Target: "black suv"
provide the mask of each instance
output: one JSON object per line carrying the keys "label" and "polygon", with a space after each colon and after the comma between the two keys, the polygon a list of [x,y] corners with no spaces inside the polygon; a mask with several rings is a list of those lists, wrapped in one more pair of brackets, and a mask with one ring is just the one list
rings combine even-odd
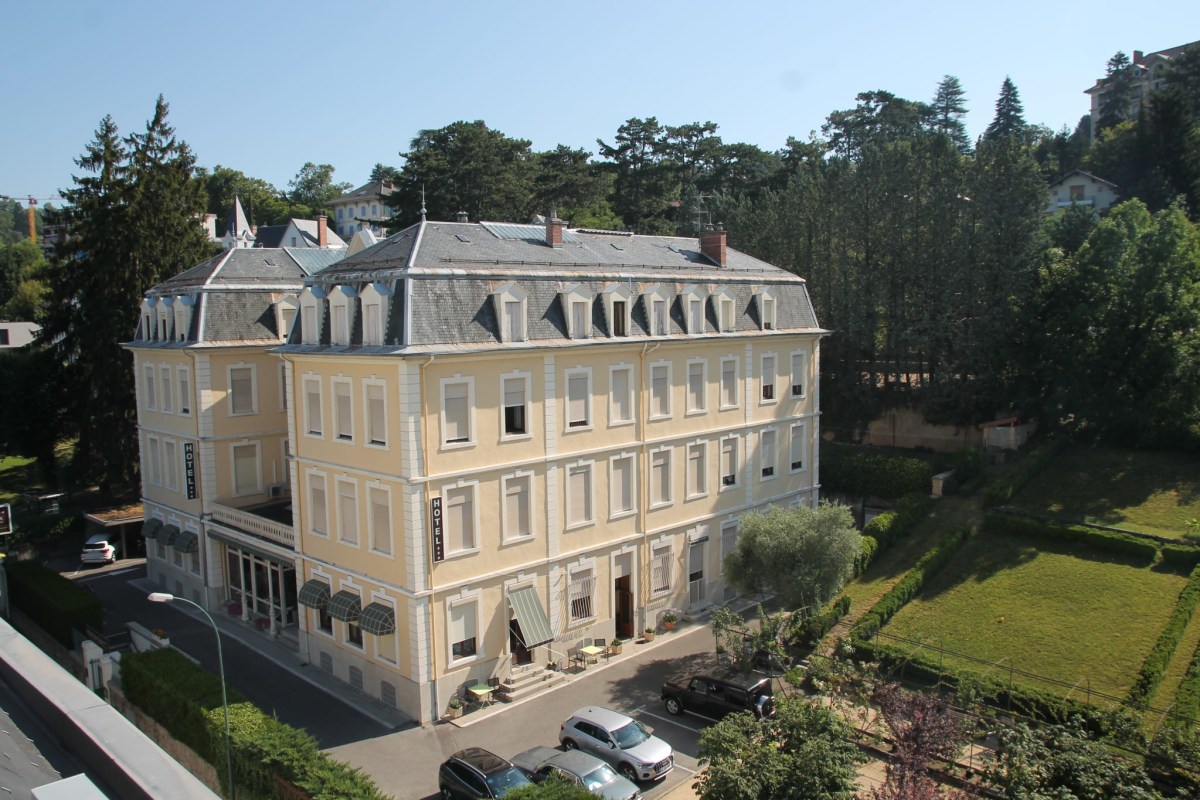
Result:
{"label": "black suv", "polygon": [[439,790],[444,800],[459,798],[470,800],[490,800],[501,798],[511,790],[524,786],[532,785],[524,773],[508,761],[482,748],[467,748],[453,754],[439,769]]}
{"label": "black suv", "polygon": [[682,682],[666,682],[662,689],[662,697],[669,712],[676,715],[688,712],[717,720],[731,713],[749,711],[761,718],[768,717],[774,714],[773,688],[769,677],[749,674],[730,673],[719,676],[709,675],[699,675]]}

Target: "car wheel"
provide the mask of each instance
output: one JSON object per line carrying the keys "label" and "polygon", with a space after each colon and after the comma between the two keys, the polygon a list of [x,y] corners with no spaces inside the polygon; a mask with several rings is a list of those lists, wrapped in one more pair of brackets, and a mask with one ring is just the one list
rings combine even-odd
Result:
{"label": "car wheel", "polygon": [[621,763],[617,770],[623,777],[636,784],[639,778],[637,771],[629,763]]}
{"label": "car wheel", "polygon": [[576,743],[571,739],[568,738],[563,740],[562,744],[565,750],[574,750],[578,747]]}
{"label": "car wheel", "polygon": [[454,796],[449,787],[442,787],[441,791],[441,795],[444,800],[454,800]]}
{"label": "car wheel", "polygon": [[683,706],[680,700],[675,697],[668,697],[665,702],[667,711],[673,715],[679,715],[683,713]]}

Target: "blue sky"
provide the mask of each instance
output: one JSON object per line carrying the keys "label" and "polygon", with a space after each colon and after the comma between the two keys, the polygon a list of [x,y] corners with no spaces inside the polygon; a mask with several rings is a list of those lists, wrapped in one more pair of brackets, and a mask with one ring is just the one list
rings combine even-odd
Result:
{"label": "blue sky", "polygon": [[475,118],[544,150],[561,143],[594,151],[597,137],[609,141],[627,118],[655,116],[665,125],[712,120],[726,142],[742,141],[777,150],[792,136],[807,138],[833,110],[851,108],[857,92],[882,89],[910,99],[930,100],[943,74],[959,76],[968,95],[968,128],[974,138],[988,125],[1003,78],[1013,77],[1031,123],[1072,127],[1088,109],[1087,89],[1115,51],[1154,51],[1200,39],[1200,14],[1194,0],[1166,0],[1147,6],[1101,2],[928,3],[713,2],[543,3],[460,0],[452,3],[361,0],[349,3],[195,0],[23,0],[4,4],[0,40],[9,77],[4,94],[6,123],[0,126],[0,194],[43,199],[70,185],[74,162],[106,113],[127,133],[145,124],[160,91],[171,104],[171,119],[203,166],[229,166],[284,188],[306,160],[334,165],[337,180],[360,184],[376,161],[401,166],[399,154],[419,131]]}

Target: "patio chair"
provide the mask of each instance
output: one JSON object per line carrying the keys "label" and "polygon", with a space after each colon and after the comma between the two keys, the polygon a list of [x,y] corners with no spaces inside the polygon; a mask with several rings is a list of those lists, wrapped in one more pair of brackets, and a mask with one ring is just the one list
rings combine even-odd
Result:
{"label": "patio chair", "polygon": [[571,666],[577,665],[584,669],[587,667],[587,657],[577,648],[570,648],[567,650],[568,658],[568,664]]}
{"label": "patio chair", "polygon": [[607,659],[611,657],[611,653],[610,649],[607,645],[607,639],[603,638],[595,638],[592,643],[594,646],[602,648],[604,650],[600,655],[607,660]]}

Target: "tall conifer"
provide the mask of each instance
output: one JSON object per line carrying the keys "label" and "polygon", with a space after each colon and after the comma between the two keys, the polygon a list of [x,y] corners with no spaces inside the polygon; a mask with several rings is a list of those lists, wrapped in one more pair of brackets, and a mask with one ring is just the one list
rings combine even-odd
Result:
{"label": "tall conifer", "polygon": [[1020,100],[1018,91],[1010,77],[1006,77],[1002,85],[996,105],[995,116],[983,135],[984,141],[994,141],[1012,135],[1023,136],[1028,127],[1023,115],[1023,106]]}

